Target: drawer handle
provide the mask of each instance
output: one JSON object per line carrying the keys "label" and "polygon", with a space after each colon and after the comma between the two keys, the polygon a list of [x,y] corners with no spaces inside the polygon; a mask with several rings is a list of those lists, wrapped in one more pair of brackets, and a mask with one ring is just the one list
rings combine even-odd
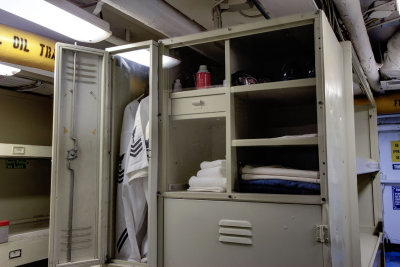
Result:
{"label": "drawer handle", "polygon": [[192,104],[194,106],[200,106],[204,105],[204,102],[201,100],[195,100],[197,101],[193,101]]}

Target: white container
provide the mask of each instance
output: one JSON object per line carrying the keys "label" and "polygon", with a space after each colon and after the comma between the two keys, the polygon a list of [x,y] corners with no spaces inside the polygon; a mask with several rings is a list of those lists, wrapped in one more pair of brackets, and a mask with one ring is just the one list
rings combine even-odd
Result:
{"label": "white container", "polygon": [[6,221],[0,221],[0,243],[4,243],[8,242],[9,225],[9,221],[8,220]]}
{"label": "white container", "polygon": [[182,91],[182,85],[180,81],[180,79],[176,79],[173,86],[173,92],[177,92]]}

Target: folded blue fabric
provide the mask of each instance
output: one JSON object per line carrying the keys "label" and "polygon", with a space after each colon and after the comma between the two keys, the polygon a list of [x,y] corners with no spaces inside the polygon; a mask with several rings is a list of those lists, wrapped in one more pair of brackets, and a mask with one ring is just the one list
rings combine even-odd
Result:
{"label": "folded blue fabric", "polygon": [[239,180],[238,187],[238,192],[255,193],[259,193],[282,194],[288,194],[311,195],[315,195],[320,194],[320,184],[314,183],[302,182],[286,180],[274,179],[262,179],[258,180]]}

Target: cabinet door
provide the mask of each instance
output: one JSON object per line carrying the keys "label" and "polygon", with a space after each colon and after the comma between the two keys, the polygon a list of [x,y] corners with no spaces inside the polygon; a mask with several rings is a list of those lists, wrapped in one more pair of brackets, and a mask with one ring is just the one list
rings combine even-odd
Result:
{"label": "cabinet door", "polygon": [[326,142],[326,160],[322,163],[323,171],[326,165],[327,185],[327,204],[328,217],[330,236],[330,252],[332,260],[332,266],[360,266],[360,249],[356,169],[355,160],[356,156],[355,145],[354,115],[352,81],[351,44],[347,42],[339,43],[326,18],[323,14],[321,18],[322,61],[321,72],[318,76],[322,84],[324,96],[323,101],[319,101],[320,108],[324,107],[325,121],[324,134]]}
{"label": "cabinet door", "polygon": [[104,263],[106,258],[109,184],[109,130],[109,103],[108,89],[105,82],[108,75],[108,53],[104,51],[66,44],[56,44],[56,58],[54,92],[54,107],[51,198],[49,260],[49,266],[59,266],[82,265],[86,266]]}

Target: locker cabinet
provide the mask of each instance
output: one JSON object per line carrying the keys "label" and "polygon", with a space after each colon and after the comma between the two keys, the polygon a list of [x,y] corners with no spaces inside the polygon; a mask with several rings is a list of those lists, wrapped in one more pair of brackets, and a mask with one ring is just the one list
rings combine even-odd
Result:
{"label": "locker cabinet", "polygon": [[[117,64],[115,54],[132,50],[145,49],[150,52],[149,84],[150,100],[150,121],[149,224],[149,249],[148,266],[241,266],[246,263],[252,266],[361,266],[374,260],[376,251],[364,250],[360,233],[359,208],[364,200],[357,192],[356,154],[352,80],[351,46],[349,42],[338,42],[323,12],[319,11],[191,35],[112,48],[104,51],[69,45],[57,44],[56,68],[50,225],[50,244],[49,265],[57,266],[108,264],[112,266],[143,266],[114,259],[115,175],[123,107],[141,93],[139,89],[131,86],[130,81]],[[259,193],[243,187],[240,171],[244,164],[277,164],[299,169],[317,171],[320,179],[318,193]],[[186,191],[189,178],[196,173],[202,161],[226,159],[227,189],[223,193]],[[211,87],[197,90],[193,79],[199,65],[207,65],[211,75]],[[260,77],[257,84],[237,84],[235,74],[248,69]],[[164,56],[179,58],[180,65],[170,68],[163,68]],[[181,79],[183,91],[173,93],[172,88],[175,79]],[[371,226],[366,233],[367,237],[374,236]]]}

